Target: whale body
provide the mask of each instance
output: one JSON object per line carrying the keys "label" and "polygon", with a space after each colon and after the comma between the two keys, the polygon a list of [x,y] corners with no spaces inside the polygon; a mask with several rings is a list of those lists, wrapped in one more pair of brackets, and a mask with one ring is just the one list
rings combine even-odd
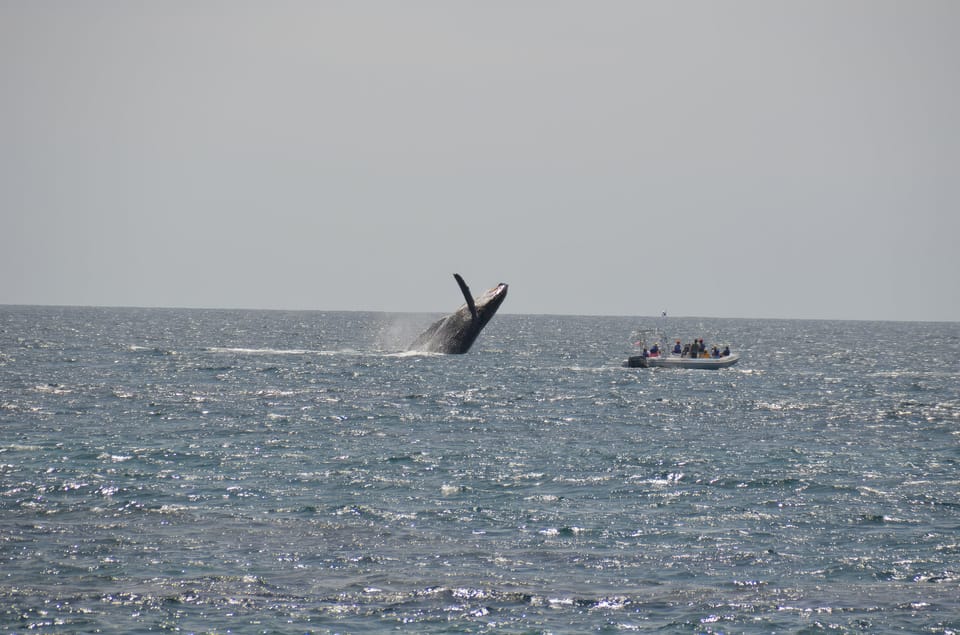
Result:
{"label": "whale body", "polygon": [[506,297],[508,285],[501,283],[475,298],[461,276],[455,272],[454,276],[467,303],[453,313],[435,322],[410,345],[409,350],[438,353],[455,354],[462,354],[468,351],[481,331],[491,319]]}

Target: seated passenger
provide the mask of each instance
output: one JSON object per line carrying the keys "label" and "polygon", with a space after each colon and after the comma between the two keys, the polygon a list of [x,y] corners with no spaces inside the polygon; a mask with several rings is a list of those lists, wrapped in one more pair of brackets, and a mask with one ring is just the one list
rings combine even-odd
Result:
{"label": "seated passenger", "polygon": [[657,344],[656,343],[651,347],[649,352],[651,357],[655,357],[659,356],[659,348]]}
{"label": "seated passenger", "polygon": [[720,356],[720,352],[719,348],[715,345],[712,347],[711,354],[712,358],[719,358]]}
{"label": "seated passenger", "polygon": [[725,357],[730,355],[730,350],[729,345],[726,345],[721,355]]}
{"label": "seated passenger", "polygon": [[675,347],[674,345],[673,352],[675,354],[682,354],[683,350],[681,346],[681,342],[680,340],[676,340]]}

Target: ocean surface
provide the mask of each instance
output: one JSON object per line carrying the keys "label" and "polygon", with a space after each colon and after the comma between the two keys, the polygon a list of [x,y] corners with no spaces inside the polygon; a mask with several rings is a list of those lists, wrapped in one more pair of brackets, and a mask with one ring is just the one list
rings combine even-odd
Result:
{"label": "ocean surface", "polygon": [[[0,633],[376,633],[388,631],[428,633],[819,633],[960,633],[960,324],[497,315],[466,356],[408,354],[402,349],[437,316],[361,313],[69,308],[0,306]],[[739,365],[720,371],[623,368],[639,330],[728,345],[742,356]]]}

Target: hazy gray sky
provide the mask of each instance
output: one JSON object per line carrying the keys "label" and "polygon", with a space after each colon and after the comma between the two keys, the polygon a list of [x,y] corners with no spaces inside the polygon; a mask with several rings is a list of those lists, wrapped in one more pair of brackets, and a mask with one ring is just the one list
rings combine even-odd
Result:
{"label": "hazy gray sky", "polygon": [[0,304],[60,304],[449,312],[462,301],[451,273],[460,271],[476,293],[503,281],[512,285],[503,312],[519,313],[710,316],[960,321],[960,2],[921,0],[468,2],[444,1],[0,1]]}

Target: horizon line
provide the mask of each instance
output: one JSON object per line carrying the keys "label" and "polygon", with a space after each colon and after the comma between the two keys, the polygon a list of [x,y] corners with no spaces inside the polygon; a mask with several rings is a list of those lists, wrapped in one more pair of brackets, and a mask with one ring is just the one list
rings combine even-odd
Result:
{"label": "horizon line", "polygon": [[[217,307],[185,306],[54,304],[0,303],[0,308],[103,309],[196,311],[240,311],[263,312],[341,313],[359,313],[425,315],[443,315],[451,311],[423,311],[368,309],[336,309]],[[541,317],[585,317],[668,320],[672,318],[681,319],[718,319],[741,320],[868,322],[890,322],[909,323],[913,322],[959,324],[960,320],[926,319],[852,318],[789,317],[736,316],[625,314],[556,313],[497,311],[501,315]]]}

